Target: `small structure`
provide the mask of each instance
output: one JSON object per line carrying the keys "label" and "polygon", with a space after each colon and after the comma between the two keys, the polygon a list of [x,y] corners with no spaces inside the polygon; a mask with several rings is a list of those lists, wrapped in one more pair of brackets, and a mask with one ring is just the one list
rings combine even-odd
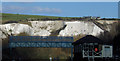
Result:
{"label": "small structure", "polygon": [[[73,44],[72,46],[73,41],[73,37],[69,37],[57,36],[11,36],[9,37],[9,41],[10,55],[10,59],[12,60],[16,59],[16,60],[22,57],[17,58],[17,57],[14,56],[18,54],[14,52],[13,53],[13,48],[19,48],[17,47],[26,48],[37,48],[35,47],[40,48],[71,48],[71,59],[72,61],[73,53]],[[51,57],[48,59],[51,61],[54,59]],[[25,57],[21,59],[24,59],[22,61],[26,58]]]}
{"label": "small structure", "polygon": [[84,20],[91,20],[92,18],[92,16],[84,16],[84,18],[83,16]]}
{"label": "small structure", "polygon": [[107,59],[105,58],[110,59],[106,61],[108,61],[111,60],[113,52],[112,49],[113,51],[113,46],[109,44],[103,43],[105,42],[100,39],[91,35],[88,35],[84,37],[76,41],[77,42],[72,43],[74,46],[74,56],[73,60],[76,61],[98,61],[102,59],[105,60]]}
{"label": "small structure", "polygon": [[97,20],[102,19],[98,16],[84,16],[84,18],[83,16],[84,20]]}

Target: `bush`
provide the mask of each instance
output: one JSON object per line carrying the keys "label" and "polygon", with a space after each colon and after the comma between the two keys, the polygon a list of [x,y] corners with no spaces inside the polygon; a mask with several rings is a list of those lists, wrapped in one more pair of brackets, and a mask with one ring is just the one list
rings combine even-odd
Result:
{"label": "bush", "polygon": [[30,36],[30,35],[24,32],[17,35],[18,36]]}
{"label": "bush", "polygon": [[7,21],[2,24],[14,23],[20,23],[17,21]]}

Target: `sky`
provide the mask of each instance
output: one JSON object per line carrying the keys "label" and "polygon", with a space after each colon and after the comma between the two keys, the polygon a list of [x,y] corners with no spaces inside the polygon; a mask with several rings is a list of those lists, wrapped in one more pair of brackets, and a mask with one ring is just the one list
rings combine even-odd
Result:
{"label": "sky", "polygon": [[51,16],[55,16],[70,17],[75,17],[90,16],[98,16],[108,18],[117,18],[118,16],[118,2],[3,2],[2,5],[2,12],[5,13],[21,14],[37,15],[42,15]]}
{"label": "sky", "polygon": [[120,0],[1,0],[4,2],[116,2],[120,1]]}

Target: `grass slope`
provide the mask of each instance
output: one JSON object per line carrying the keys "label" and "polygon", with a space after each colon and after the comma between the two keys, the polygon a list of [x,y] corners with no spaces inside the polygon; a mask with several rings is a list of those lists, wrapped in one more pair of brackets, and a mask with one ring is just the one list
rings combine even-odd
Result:
{"label": "grass slope", "polygon": [[28,15],[18,14],[14,14],[2,13],[2,20],[4,21],[13,20],[17,21],[18,20],[25,20],[29,18],[42,19],[47,19],[45,18],[50,19],[60,19],[58,18],[62,19],[66,19],[77,18],[81,18],[79,17],[62,17],[52,16],[48,16],[36,15]]}

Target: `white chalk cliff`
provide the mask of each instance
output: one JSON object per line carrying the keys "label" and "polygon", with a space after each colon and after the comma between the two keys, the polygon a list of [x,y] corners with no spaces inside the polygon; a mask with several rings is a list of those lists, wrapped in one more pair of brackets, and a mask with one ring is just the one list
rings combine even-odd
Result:
{"label": "white chalk cliff", "polygon": [[72,22],[65,22],[66,26],[67,25],[65,29],[63,30],[61,30],[59,35],[62,36],[72,36],[81,34],[92,35],[96,36],[97,35],[101,33],[102,32],[103,32],[105,31],[101,29],[92,22],[84,21],[74,21]]}
{"label": "white chalk cliff", "polygon": [[[60,30],[58,37],[59,36],[72,36],[82,34],[89,35],[87,34],[96,36],[99,35],[99,34],[104,32],[105,31],[91,21],[30,21],[31,25],[32,26],[25,24],[14,23],[4,24],[0,25],[0,38],[6,38],[8,34],[9,35],[17,35],[24,32],[30,35],[31,36],[50,36],[52,32],[54,32],[58,30]],[[108,24],[111,24],[115,22],[111,22],[109,23],[108,21]],[[106,28],[109,29],[108,32],[110,29],[110,27]],[[66,26],[64,29],[63,27],[66,25]],[[100,23],[99,20],[98,22]]]}

